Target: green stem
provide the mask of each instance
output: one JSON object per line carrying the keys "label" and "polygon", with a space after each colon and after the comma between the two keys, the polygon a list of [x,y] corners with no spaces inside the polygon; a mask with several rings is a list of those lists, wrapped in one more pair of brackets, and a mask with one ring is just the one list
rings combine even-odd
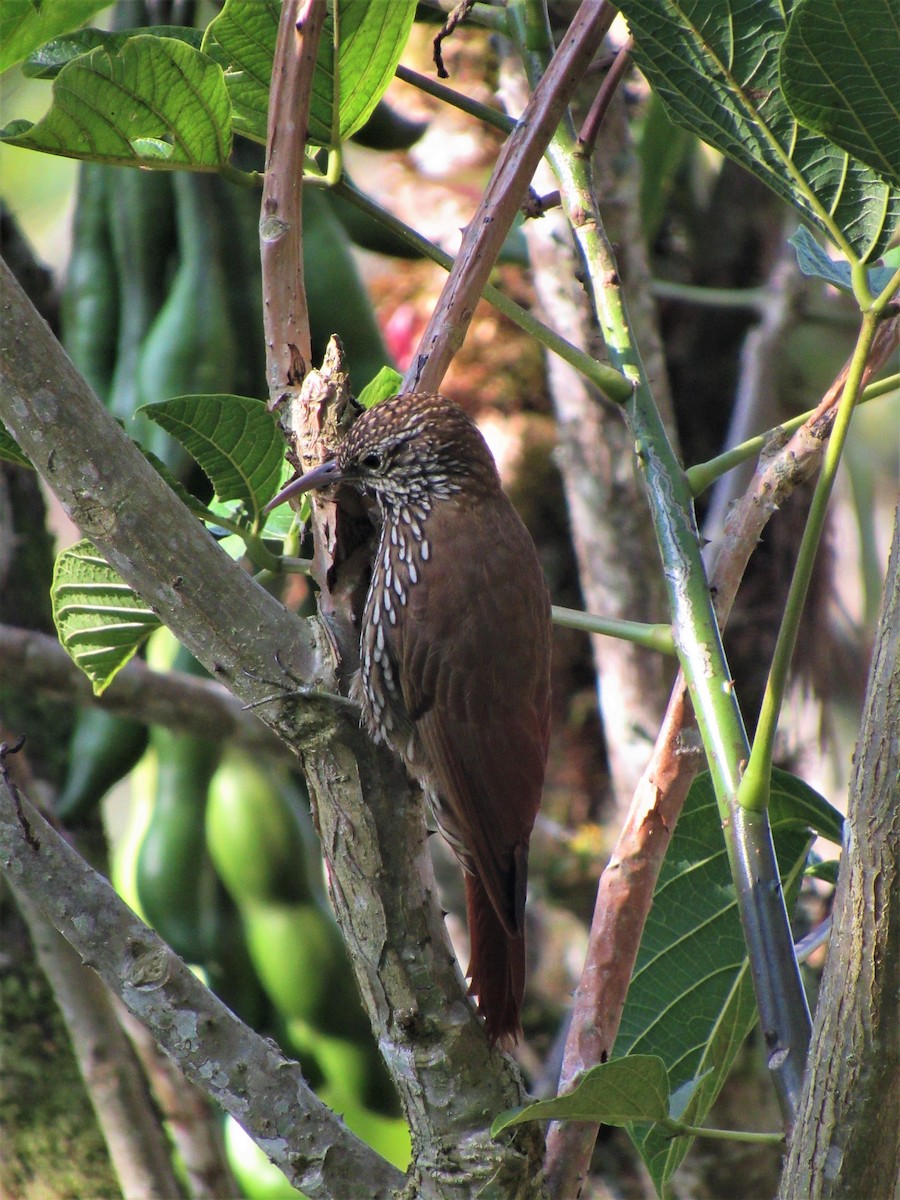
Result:
{"label": "green stem", "polygon": [[701,1137],[741,1143],[770,1144],[775,1145],[784,1144],[785,1138],[784,1133],[775,1133],[718,1129],[696,1126],[669,1119],[659,1121],[660,1125],[675,1136],[682,1136]]}
{"label": "green stem", "polygon": [[[621,373],[580,350],[550,329],[492,285],[486,285],[482,295],[497,309],[547,349],[558,355],[592,382],[613,402],[622,403],[631,395],[631,384]],[[454,261],[452,257],[384,209],[369,197],[344,180],[335,186],[334,191],[356,207],[373,217],[412,246],[419,252],[448,271],[452,269]]]}
{"label": "green stem", "polygon": [[398,79],[450,105],[507,134],[515,128],[515,123],[502,112],[476,101],[437,81],[399,64],[394,73]]}
{"label": "green stem", "polygon": [[274,574],[279,574],[281,559],[271,552],[260,537],[239,524],[224,516],[208,509],[203,513],[197,513],[205,523],[211,524],[225,529],[241,538],[244,542],[250,557],[256,565]]}
{"label": "green stem", "polygon": [[760,311],[769,295],[768,289],[762,287],[748,288],[722,288],[693,285],[655,278],[650,285],[650,289],[654,296],[699,305],[715,307],[721,309],[735,309]]}
{"label": "green stem", "polygon": [[675,653],[675,646],[671,626],[664,624],[653,624],[606,618],[576,610],[553,605],[551,612],[554,623],[566,627],[618,638],[657,652],[671,655]]}
{"label": "green stem", "polygon": [[218,167],[218,173],[221,177],[238,186],[252,188],[258,188],[262,186],[264,176],[262,172],[242,170],[227,162]]}
{"label": "green stem", "polygon": [[760,811],[768,806],[775,737],[803,608],[826,517],[828,504],[854,409],[856,405],[868,356],[880,317],[872,305],[864,315],[859,335],[811,504],[795,566],[767,682],[751,754],[738,791],[738,803],[750,811]]}
{"label": "green stem", "polygon": [[[631,330],[614,255],[597,209],[588,163],[579,153],[571,121],[563,121],[548,148],[548,157],[558,182],[564,207],[578,245],[611,363],[635,384],[634,395],[624,406],[640,466],[646,474],[648,500],[662,559],[677,650],[698,723],[715,792],[746,941],[762,1028],[765,1032],[774,1084],[787,1122],[792,1121],[801,1097],[811,1023],[797,963],[767,813],[745,814],[736,801],[742,766],[750,751],[724,653],[700,550],[700,540],[685,475],[674,453],[652,395]],[[533,86],[545,67],[539,57],[529,52],[522,0],[509,0],[509,25]]]}
{"label": "green stem", "polygon": [[[816,410],[811,409],[765,432],[750,439],[712,459],[688,468],[685,475],[693,498],[698,497],[720,477],[749,459],[757,455],[776,434],[789,435],[806,423]],[[860,395],[858,405],[893,392],[900,388],[900,372],[868,385]]]}

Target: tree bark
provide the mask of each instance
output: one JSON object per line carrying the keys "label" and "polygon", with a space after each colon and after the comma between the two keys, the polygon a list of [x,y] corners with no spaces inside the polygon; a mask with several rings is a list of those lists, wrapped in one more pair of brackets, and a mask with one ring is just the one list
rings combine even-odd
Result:
{"label": "tree bark", "polygon": [[900,994],[900,809],[897,804],[900,759],[900,509],[898,505],[891,552],[852,783],[845,848],[837,889],[835,918],[813,1031],[813,1051],[778,1200],[853,1200],[896,1195],[900,1173],[900,1024],[897,1005]]}

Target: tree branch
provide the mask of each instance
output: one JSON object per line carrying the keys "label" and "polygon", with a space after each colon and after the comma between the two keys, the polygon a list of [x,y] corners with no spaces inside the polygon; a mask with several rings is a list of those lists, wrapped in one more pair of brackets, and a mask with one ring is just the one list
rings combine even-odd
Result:
{"label": "tree branch", "polygon": [[[300,622],[234,564],[178,500],[93,395],[1,262],[2,318],[0,322],[0,417],[73,517],[122,576],[152,606],[199,661],[248,703],[271,697],[273,675],[282,680],[284,698],[255,710],[301,757],[315,803],[338,918],[356,960],[357,978],[413,1130],[422,1197],[467,1196],[475,1180],[510,1174],[539,1196],[540,1137],[534,1133],[507,1144],[489,1139],[490,1120],[497,1112],[524,1102],[522,1083],[510,1058],[490,1051],[451,950],[438,904],[420,801],[411,797],[403,769],[332,702],[293,696],[296,677],[335,688],[332,650],[317,621]],[[44,886],[42,872],[21,885],[34,897]],[[295,1138],[284,1125],[285,1155],[298,1154]],[[342,1199],[354,1194],[342,1185],[331,1194]],[[194,1073],[195,1082],[213,1092],[209,1081]],[[60,876],[60,887],[78,887]],[[215,1045],[205,1057],[217,1060]],[[372,1178],[365,1166],[358,1177]],[[446,1053],[434,1052],[438,1039]]]}
{"label": "tree branch", "polygon": [[140,659],[131,660],[118,674],[102,696],[95,696],[88,677],[81,671],[57,639],[37,631],[0,624],[0,659],[15,678],[18,686],[52,698],[63,699],[78,707],[96,706],[112,714],[162,726],[197,737],[225,741],[252,752],[285,758],[291,753],[283,743],[220,683],[175,671],[163,673],[152,670]]}
{"label": "tree branch", "polygon": [[216,998],[154,932],[144,925],[114,891],[45,820],[7,778],[4,745],[0,774],[0,859],[15,888],[28,896],[80,955],[181,1066],[186,1076],[214,1098],[246,1128],[295,1185],[314,1198],[389,1198],[402,1183],[402,1175],[363,1144],[316,1097],[304,1080],[299,1065],[285,1058],[273,1043],[253,1032]]}
{"label": "tree branch", "polygon": [[26,922],[39,962],[53,990],[71,1037],[72,1045],[124,1196],[131,1200],[153,1200],[157,1197],[179,1195],[167,1139],[141,1067],[116,1017],[109,993],[98,975],[86,970],[71,946],[63,939],[27,894],[14,887],[13,894]]}
{"label": "tree branch", "polygon": [[580,80],[599,46],[617,11],[611,5],[597,0],[583,0],[545,73],[536,88],[516,128],[502,148],[492,176],[474,216],[468,224],[458,255],[404,380],[403,390],[437,391],[451,359],[461,345],[484,287],[540,160]]}
{"label": "tree branch", "polygon": [[284,388],[300,383],[311,365],[310,329],[303,270],[301,201],[306,134],[315,61],[327,13],[325,0],[283,0],[270,90],[267,151],[260,220],[260,241],[263,276],[263,309],[269,389],[273,402]]}

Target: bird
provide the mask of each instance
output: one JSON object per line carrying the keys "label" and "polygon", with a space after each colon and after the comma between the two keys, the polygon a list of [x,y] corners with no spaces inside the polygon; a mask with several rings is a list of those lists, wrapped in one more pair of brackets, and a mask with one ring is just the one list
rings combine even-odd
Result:
{"label": "bird", "polygon": [[509,1047],[520,1038],[525,978],[525,908],[529,841],[540,803],[547,761],[550,719],[551,610],[549,593],[533,540],[503,489],[494,459],[478,427],[457,403],[440,394],[402,393],[369,408],[356,419],[330,459],[290,483],[269,503],[269,509],[303,492],[341,483],[374,500],[380,517],[380,532],[360,627],[360,665],[350,688],[371,737],[393,749],[425,793],[437,825],[464,870],[470,953],[468,977],[490,1043]]}

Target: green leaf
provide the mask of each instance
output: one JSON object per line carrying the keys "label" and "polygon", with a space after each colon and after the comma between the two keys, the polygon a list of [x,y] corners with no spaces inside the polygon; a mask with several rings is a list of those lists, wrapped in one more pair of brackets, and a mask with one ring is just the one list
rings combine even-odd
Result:
{"label": "green leaf", "polygon": [[32,464],[0,421],[0,460],[12,463],[19,466],[30,468]]}
{"label": "green leaf", "polygon": [[254,516],[276,493],[281,475],[284,452],[284,443],[275,416],[267,410],[264,401],[248,397],[216,394],[178,397],[160,403],[143,406],[140,410],[177,440],[199,464],[209,478],[219,500],[241,500]]}
{"label": "green leaf", "polygon": [[[808,229],[802,226],[787,240],[794,248],[801,273],[811,277],[820,278],[852,296],[853,290],[851,268],[845,259],[834,261],[816,241]],[[889,284],[894,273],[893,268],[882,266],[868,268],[866,273],[870,292],[876,296]]]}
{"label": "green leaf", "polygon": [[52,39],[28,56],[22,66],[22,74],[29,78],[54,79],[65,66],[74,59],[98,47],[117,50],[130,38],[139,35],[174,38],[189,44],[199,51],[203,36],[202,31],[182,26],[161,26],[135,28],[116,32],[90,27]]}
{"label": "green leaf", "polygon": [[[365,123],[392,78],[411,28],[416,5],[395,0],[341,0],[338,8],[340,103],[340,141],[349,137]],[[259,141],[265,141],[269,90],[280,9],[276,0],[227,0],[222,12],[209,25],[203,48],[227,64],[225,76],[234,106],[236,130]],[[334,89],[333,16],[329,13],[320,45],[312,90],[308,138],[314,146],[333,147],[332,118]]]}
{"label": "green leaf", "polygon": [[214,56],[225,65],[224,76],[233,107],[235,130],[262,143],[266,141],[268,98],[280,9],[279,0],[227,0],[222,11],[208,26],[203,43],[203,51]]}
{"label": "green leaf", "polygon": [[[657,1055],[665,1062],[674,1097],[682,1086],[695,1079],[697,1087],[678,1117],[687,1124],[702,1124],[741,1046],[758,1019],[745,944],[710,775],[704,773],[691,787],[658,881],[615,1046],[613,1061],[635,1054]],[[823,799],[784,772],[773,774],[770,818],[789,912],[794,904],[810,840],[810,827],[834,828],[835,820]],[[660,1194],[690,1148],[690,1138],[675,1138],[659,1125],[637,1123],[629,1130]]]}
{"label": "green leaf", "polygon": [[586,1120],[605,1124],[622,1125],[638,1120],[661,1121],[669,1116],[669,1078],[664,1062],[657,1056],[636,1054],[614,1060],[591,1068],[572,1092],[554,1099],[533,1103],[521,1109],[511,1110],[498,1116],[492,1124],[491,1136],[495,1137],[506,1128],[532,1120]]}
{"label": "green leaf", "polygon": [[183,41],[139,34],[117,45],[103,45],[67,63],[53,83],[53,102],[47,114],[36,124],[15,121],[0,134],[1,139],[16,145],[65,156],[133,166],[159,165],[162,157],[170,167],[218,168],[228,161],[232,138],[231,106],[220,65]]}
{"label": "green leaf", "polygon": [[900,192],[884,183],[870,167],[852,157],[824,137],[799,125],[785,102],[779,83],[779,53],[785,38],[791,3],[778,0],[732,0],[714,5],[705,0],[622,0],[620,7],[636,39],[634,57],[676,123],[687,128],[753,173],[842,249],[864,261],[877,257],[887,246],[900,217]]}
{"label": "green leaf", "polygon": [[801,0],[795,6],[780,54],[780,77],[784,98],[799,123],[821,134],[864,163],[889,183],[900,187],[900,29],[900,14],[895,0]]}
{"label": "green leaf", "polygon": [[804,872],[805,877],[817,879],[836,886],[838,880],[840,861],[835,859],[819,861],[813,863],[806,868]]}
{"label": "green leaf", "polygon": [[804,829],[837,845],[842,844],[844,816],[815,790],[798,777],[778,768],[773,768],[771,778],[773,812],[781,823],[785,823],[792,820]]}
{"label": "green leaf", "polygon": [[90,677],[95,695],[101,695],[121,668],[131,659],[144,640],[161,624],[158,617],[109,565],[88,540],[82,540],[60,554],[56,560],[51,590],[53,616],[60,641],[74,661]]}
{"label": "green leaf", "polygon": [[403,376],[393,368],[388,366],[383,366],[376,376],[370,380],[362,390],[357,398],[358,402],[365,408],[370,408],[385,399],[398,394],[401,388]]}
{"label": "green leaf", "polygon": [[3,0],[0,4],[0,72],[5,70],[26,58],[34,49],[53,37],[76,28],[109,3],[109,0],[43,0]]}

